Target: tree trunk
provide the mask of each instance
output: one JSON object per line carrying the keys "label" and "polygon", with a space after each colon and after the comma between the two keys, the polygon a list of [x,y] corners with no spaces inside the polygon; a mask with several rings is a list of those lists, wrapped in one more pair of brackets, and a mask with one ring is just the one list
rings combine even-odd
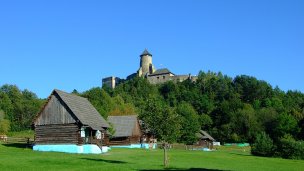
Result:
{"label": "tree trunk", "polygon": [[167,148],[168,144],[167,146],[167,143],[165,143],[163,144],[164,154],[164,167],[167,168],[169,163],[168,162]]}

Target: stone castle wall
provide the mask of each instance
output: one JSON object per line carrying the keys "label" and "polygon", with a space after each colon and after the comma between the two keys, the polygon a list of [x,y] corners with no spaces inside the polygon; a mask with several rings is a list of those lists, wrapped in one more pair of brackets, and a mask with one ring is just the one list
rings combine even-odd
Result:
{"label": "stone castle wall", "polygon": [[189,79],[192,81],[196,81],[197,80],[197,76],[185,75],[176,75],[176,76],[170,73],[166,74],[158,75],[150,75],[147,77],[148,81],[152,84],[159,84],[164,83],[168,81],[178,82],[182,82]]}
{"label": "stone castle wall", "polygon": [[172,80],[172,76],[173,77],[175,76],[170,73],[166,73],[168,74],[156,75],[150,75],[147,77],[148,81],[152,84],[158,84],[166,82]]}
{"label": "stone castle wall", "polygon": [[102,79],[102,85],[108,86],[109,87],[113,89],[121,82],[121,79],[117,77],[112,76],[110,77],[109,77]]}

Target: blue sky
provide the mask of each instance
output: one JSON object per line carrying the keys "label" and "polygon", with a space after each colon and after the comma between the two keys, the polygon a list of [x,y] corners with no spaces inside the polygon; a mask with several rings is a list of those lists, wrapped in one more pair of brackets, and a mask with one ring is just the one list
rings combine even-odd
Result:
{"label": "blue sky", "polygon": [[101,78],[109,76],[118,76],[123,78],[139,69],[139,56],[146,47],[153,55],[153,62],[156,68],[168,68],[175,74],[191,74],[196,75],[200,70],[205,71],[209,70],[222,73],[232,77],[243,74],[249,75],[268,82],[273,86],[278,86],[283,90],[298,90],[304,92],[304,0],[298,0],[237,0],[155,0],[151,1],[135,0],[88,1],[78,0],[22,1],[12,0],[8,1],[0,1],[0,85],[7,84],[15,84],[22,89],[28,89],[34,92],[41,98],[46,98],[51,92],[55,88],[69,92],[73,90],[84,91],[97,86],[101,86]]}

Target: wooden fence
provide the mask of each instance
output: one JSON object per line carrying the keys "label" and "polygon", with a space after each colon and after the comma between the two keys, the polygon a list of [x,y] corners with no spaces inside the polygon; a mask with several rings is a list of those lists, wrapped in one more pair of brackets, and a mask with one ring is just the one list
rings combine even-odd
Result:
{"label": "wooden fence", "polygon": [[7,140],[7,136],[4,134],[0,134],[0,143],[2,141],[6,141]]}
{"label": "wooden fence", "polygon": [[10,145],[14,144],[19,146],[23,146],[27,148],[31,147],[33,145],[34,141],[34,140],[27,137],[8,137],[4,136],[6,137],[1,137],[0,142],[1,140],[4,144],[9,145]]}

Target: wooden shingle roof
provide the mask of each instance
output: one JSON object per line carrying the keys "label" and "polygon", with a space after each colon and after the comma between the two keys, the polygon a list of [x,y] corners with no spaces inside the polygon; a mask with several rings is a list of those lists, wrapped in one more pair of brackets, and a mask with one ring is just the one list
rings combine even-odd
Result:
{"label": "wooden shingle roof", "polygon": [[137,121],[137,116],[135,115],[129,115],[127,116],[110,116],[108,117],[108,121],[112,124],[115,130],[113,137],[127,137],[132,136],[133,132],[132,132],[134,128]]}
{"label": "wooden shingle roof", "polygon": [[201,130],[200,131],[200,132],[196,134],[197,137],[201,139],[208,139],[212,141],[215,141],[215,139],[205,131]]}
{"label": "wooden shingle roof", "polygon": [[62,100],[70,109],[83,125],[87,125],[96,130],[100,130],[102,128],[107,128],[110,126],[109,125],[106,121],[88,100],[88,99],[75,95],[71,94],[58,90],[54,90],[55,94],[56,92]]}
{"label": "wooden shingle roof", "polygon": [[[93,106],[87,99],[76,95],[67,93],[60,90],[55,89],[52,93],[50,97],[55,94],[58,98],[62,99],[61,100],[72,113],[82,124],[83,125],[88,126],[95,130],[102,130],[109,127],[109,125],[105,120]],[[44,109],[43,107],[36,118],[36,120]]]}

